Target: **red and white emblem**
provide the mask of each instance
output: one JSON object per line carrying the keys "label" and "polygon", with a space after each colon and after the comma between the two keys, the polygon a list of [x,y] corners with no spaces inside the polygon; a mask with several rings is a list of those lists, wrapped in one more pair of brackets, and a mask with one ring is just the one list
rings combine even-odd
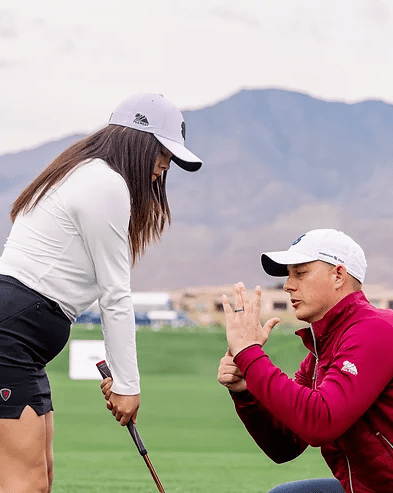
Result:
{"label": "red and white emblem", "polygon": [[0,390],[0,395],[3,400],[6,401],[10,398],[11,394],[11,390],[7,388],[4,388]]}

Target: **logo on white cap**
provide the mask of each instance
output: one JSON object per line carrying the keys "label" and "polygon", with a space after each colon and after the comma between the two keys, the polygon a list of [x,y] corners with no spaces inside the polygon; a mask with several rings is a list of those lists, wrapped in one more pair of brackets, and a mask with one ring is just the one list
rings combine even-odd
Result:
{"label": "logo on white cap", "polygon": [[293,242],[292,245],[293,246],[300,242],[301,240],[305,235],[304,233],[303,235],[302,235]]}
{"label": "logo on white cap", "polygon": [[133,121],[133,123],[140,124],[144,126],[148,126],[149,124],[149,122],[146,116],[139,114],[141,113],[136,113],[135,118]]}

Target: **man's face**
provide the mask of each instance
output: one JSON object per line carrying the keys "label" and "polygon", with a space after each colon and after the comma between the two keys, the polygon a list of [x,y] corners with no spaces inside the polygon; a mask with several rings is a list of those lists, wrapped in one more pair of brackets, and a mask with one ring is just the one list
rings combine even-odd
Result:
{"label": "man's face", "polygon": [[301,320],[311,323],[321,319],[337,302],[337,293],[335,288],[336,270],[335,266],[321,261],[316,261],[312,262],[288,266],[289,275],[284,285],[284,290],[290,294],[292,305],[295,310],[296,317]]}

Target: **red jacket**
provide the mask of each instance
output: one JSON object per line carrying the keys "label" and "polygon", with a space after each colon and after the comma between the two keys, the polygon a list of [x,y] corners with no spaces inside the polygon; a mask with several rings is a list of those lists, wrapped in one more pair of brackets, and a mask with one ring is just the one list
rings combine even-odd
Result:
{"label": "red jacket", "polygon": [[245,377],[248,391],[232,394],[238,414],[253,438],[271,459],[280,464],[293,459],[302,453],[308,445],[319,447],[326,462],[347,493],[393,493],[393,311],[377,309],[368,302],[362,291],[351,294],[342,300],[310,328],[302,329],[297,332],[310,352],[301,364],[294,381],[273,364],[260,346],[255,345],[245,349],[236,356],[235,362]]}

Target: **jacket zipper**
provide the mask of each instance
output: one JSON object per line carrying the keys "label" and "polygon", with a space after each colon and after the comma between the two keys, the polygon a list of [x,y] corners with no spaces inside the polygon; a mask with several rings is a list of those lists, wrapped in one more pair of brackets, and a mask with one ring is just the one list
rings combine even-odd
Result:
{"label": "jacket zipper", "polygon": [[350,489],[352,493],[354,493],[352,481],[352,478],[351,469],[348,457],[345,455],[346,460],[347,462],[349,477],[350,485]]}
{"label": "jacket zipper", "polygon": [[383,434],[378,431],[377,433],[376,431],[376,436],[380,435],[391,448],[393,449],[393,445]]}
{"label": "jacket zipper", "polygon": [[[317,375],[319,360],[319,356],[318,356],[316,340],[312,324],[310,324],[311,333],[313,338],[314,349],[315,353],[314,354],[316,361],[313,376],[312,378],[313,382],[313,388],[316,389],[317,381]],[[351,469],[348,457],[345,454],[345,456],[347,463],[349,476],[350,488],[351,492],[354,493],[352,481],[352,476]],[[393,449],[393,445],[384,437],[383,437],[389,444]]]}
{"label": "jacket zipper", "polygon": [[[317,381],[317,374],[319,362],[319,356],[318,356],[316,340],[314,332],[312,325],[310,325],[311,332],[313,339],[314,349],[315,353],[314,354],[316,361],[313,376],[312,378],[313,382],[313,388],[316,389]],[[354,493],[352,479],[352,475],[350,463],[348,458],[345,454],[345,457],[347,462],[349,478],[350,486],[350,492]],[[381,433],[381,435],[385,440],[392,448],[393,450],[393,446]]]}
{"label": "jacket zipper", "polygon": [[[350,464],[348,457],[345,455],[346,460],[347,462],[349,477],[350,485],[350,489],[352,493],[354,493],[352,481],[352,476]],[[382,433],[378,432],[376,432],[377,437],[379,434],[393,450],[393,445]]]}
{"label": "jacket zipper", "polygon": [[313,383],[311,388],[316,389],[317,372],[318,368],[319,359],[318,355],[317,350],[316,340],[313,328],[311,323],[310,328],[313,339],[314,349],[315,353],[314,354],[316,360],[315,365],[314,371],[312,379]]}

